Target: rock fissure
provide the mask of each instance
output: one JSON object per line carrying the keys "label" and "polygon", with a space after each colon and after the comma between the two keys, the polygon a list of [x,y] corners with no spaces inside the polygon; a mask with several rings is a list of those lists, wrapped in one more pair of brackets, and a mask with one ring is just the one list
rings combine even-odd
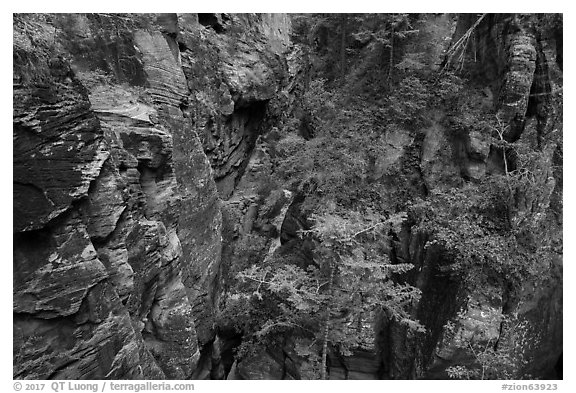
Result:
{"label": "rock fissure", "polygon": [[[513,350],[515,340],[522,342],[524,375],[552,378],[562,355],[562,33],[558,16],[517,14],[441,15],[350,15],[214,14],[14,14],[13,162],[14,166],[14,319],[13,376],[31,379],[296,379],[314,376],[314,318],[296,323],[273,323],[278,307],[263,286],[251,293],[239,274],[251,268],[270,267],[269,276],[287,267],[322,273],[322,243],[309,232],[319,228],[318,214],[324,210],[368,220],[376,214],[402,223],[373,233],[353,231],[358,248],[349,258],[375,253],[397,268],[410,263],[414,268],[387,276],[391,284],[417,288],[420,296],[404,303],[402,319],[389,304],[394,295],[376,300],[363,293],[359,299],[382,302],[377,310],[357,312],[352,306],[340,312],[341,323],[356,327],[326,343],[327,373],[330,379],[389,379],[448,378],[455,366],[493,376],[457,339],[473,342],[479,329],[493,352]],[[474,25],[474,30],[457,61],[441,63],[442,53]],[[487,265],[472,279],[461,271],[455,249]],[[504,189],[515,188],[513,198],[505,198],[497,184],[486,192],[488,201],[466,192],[505,177]],[[515,261],[513,254],[525,256],[526,264],[496,267],[493,261]],[[261,309],[234,309],[244,298],[252,308],[260,295]],[[497,243],[512,229],[515,245]],[[423,222],[444,213],[434,227],[423,229]],[[436,227],[455,223],[463,226],[443,233]],[[465,244],[458,243],[460,231],[470,231]],[[414,318],[425,330],[406,324]],[[373,249],[362,248],[372,235]],[[518,279],[522,273],[540,278]],[[432,205],[442,198],[447,206]]]}

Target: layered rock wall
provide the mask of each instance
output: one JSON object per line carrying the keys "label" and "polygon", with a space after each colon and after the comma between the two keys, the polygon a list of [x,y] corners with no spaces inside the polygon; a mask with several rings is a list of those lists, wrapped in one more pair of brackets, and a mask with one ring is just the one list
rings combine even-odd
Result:
{"label": "layered rock wall", "polygon": [[[273,128],[298,110],[298,98],[308,87],[311,65],[306,46],[290,46],[290,17],[280,14],[167,14],[145,15],[14,15],[14,111],[13,128],[14,194],[14,299],[14,377],[36,379],[188,379],[299,379],[301,366],[288,337],[283,348],[270,348],[254,357],[238,360],[232,355],[242,339],[223,324],[216,332],[218,305],[225,304],[228,287],[236,272],[276,253],[304,267],[313,262],[313,247],[297,237],[298,229],[309,229],[302,196],[284,189],[273,180],[275,145],[283,134]],[[390,236],[390,260],[415,266],[406,279],[422,291],[422,300],[414,306],[414,316],[426,326],[427,334],[415,335],[383,314],[376,325],[376,347],[344,359],[331,352],[328,358],[331,379],[410,378],[446,378],[445,367],[475,361],[457,349],[444,327],[449,320],[458,319],[463,334],[469,334],[478,323],[488,327],[493,337],[503,342],[516,339],[499,322],[502,315],[514,313],[530,323],[540,345],[528,348],[530,358],[547,360],[526,364],[527,372],[550,378],[562,344],[562,166],[562,95],[562,43],[557,31],[545,38],[531,15],[487,15],[470,40],[463,68],[475,86],[465,93],[471,107],[496,113],[504,138],[515,148],[503,151],[488,132],[452,122],[442,107],[430,114],[428,124],[419,130],[393,129],[381,137],[383,153],[374,159],[371,180],[379,184],[391,210],[405,206],[399,195],[425,196],[505,172],[503,153],[514,170],[514,149],[533,150],[539,157],[531,175],[534,184],[515,196],[512,224],[519,228],[527,221],[537,223],[522,235],[526,243],[538,246],[541,239],[550,239],[559,256],[548,266],[539,266],[548,279],[524,286],[521,293],[508,293],[496,284],[487,292],[503,294],[487,299],[483,291],[469,292],[457,278],[442,274],[443,250],[428,244],[430,237],[407,226]],[[456,25],[454,42],[476,21],[475,15],[463,15]],[[443,17],[438,35],[449,29],[450,19]]]}
{"label": "layered rock wall", "polygon": [[[409,261],[415,266],[408,280],[422,290],[422,299],[413,313],[428,329],[427,334],[411,338],[405,329],[394,323],[385,323],[379,328],[378,337],[382,351],[381,371],[386,378],[447,378],[446,367],[457,364],[474,365],[476,360],[471,353],[459,349],[454,340],[455,334],[446,330],[447,321],[456,321],[460,327],[456,336],[471,338],[480,326],[494,343],[522,347],[524,362],[523,373],[537,377],[558,378],[555,368],[562,351],[562,253],[561,248],[562,222],[557,213],[562,210],[562,204],[553,196],[562,191],[562,179],[553,161],[562,151],[562,128],[561,71],[557,65],[557,44],[553,38],[544,39],[539,21],[535,15],[499,15],[488,14],[476,28],[467,46],[463,72],[482,93],[474,99],[473,109],[495,114],[493,122],[509,144],[505,151],[495,143],[497,134],[441,120],[445,114],[436,112],[422,142],[420,169],[428,190],[446,190],[469,181],[480,180],[494,173],[503,174],[516,169],[516,152],[527,152],[538,159],[529,170],[531,181],[516,190],[510,226],[520,228],[530,223],[530,235],[526,234],[525,244],[535,249],[548,242],[552,257],[542,258],[535,268],[542,279],[524,283],[518,293],[514,293],[502,277],[474,277],[478,281],[487,280],[488,285],[470,290],[462,280],[442,272],[442,264],[450,259],[434,243],[429,243],[428,234],[405,229],[399,236],[394,255],[401,262]],[[466,14],[459,17],[453,39],[454,43],[473,25],[479,16]],[[529,327],[520,332],[517,328],[514,332],[501,322],[504,317],[513,315]],[[503,153],[509,166],[504,165]]]}
{"label": "layered rock wall", "polygon": [[[241,176],[266,110],[266,103],[276,92],[276,80],[281,80],[282,64],[278,56],[286,44],[287,18],[277,15],[175,15],[138,15],[75,14],[69,15],[14,15],[14,377],[40,379],[119,379],[190,378],[198,367],[201,347],[214,338],[214,318],[221,258],[221,210],[217,185],[225,178],[222,195],[226,195]],[[221,105],[214,112],[205,96],[209,96]],[[240,47],[234,47],[236,36],[244,37]],[[208,24],[212,17],[227,25]]]}

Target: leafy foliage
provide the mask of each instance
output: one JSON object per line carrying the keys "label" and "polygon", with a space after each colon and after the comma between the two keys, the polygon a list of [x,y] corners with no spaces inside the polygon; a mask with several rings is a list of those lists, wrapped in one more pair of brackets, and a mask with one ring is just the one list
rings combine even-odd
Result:
{"label": "leafy foliage", "polygon": [[[354,212],[328,210],[312,216],[315,226],[301,236],[310,236],[317,240],[317,264],[304,270],[296,266],[275,261],[267,265],[253,266],[239,273],[237,277],[245,284],[240,293],[232,297],[229,303],[228,316],[235,313],[232,319],[241,321],[235,326],[247,338],[245,346],[269,345],[275,338],[287,333],[300,339],[297,350],[308,364],[308,376],[317,378],[322,367],[317,364],[323,341],[328,342],[344,356],[350,356],[353,350],[360,348],[371,349],[374,344],[371,324],[378,310],[385,308],[399,321],[414,329],[422,331],[423,327],[413,320],[407,310],[419,297],[419,291],[411,286],[396,284],[391,279],[392,275],[410,270],[413,265],[405,264],[392,264],[382,251],[383,233],[402,222],[404,216],[397,216],[387,219],[374,213],[367,217]],[[324,337],[324,327],[327,333]]]}
{"label": "leafy foliage", "polygon": [[[390,234],[426,232],[428,240],[426,247],[437,249],[442,257],[438,259],[440,274],[449,275],[471,292],[485,285],[487,280],[496,281],[514,296],[526,282],[543,280],[554,256],[551,243],[533,238],[545,230],[550,188],[549,164],[540,152],[505,138],[506,127],[495,115],[495,103],[490,88],[479,89],[447,68],[440,70],[435,58],[449,33],[445,23],[435,37],[434,48],[423,42],[432,36],[419,21],[423,17],[403,14],[375,15],[339,15],[315,14],[308,17],[297,16],[294,33],[301,44],[309,46],[314,67],[304,93],[297,99],[297,108],[283,124],[280,140],[274,147],[274,183],[294,191],[304,201],[302,210],[315,225],[300,236],[314,244],[314,264],[304,270],[277,256],[240,271],[227,311],[244,337],[243,351],[280,342],[284,336],[295,337],[295,350],[303,360],[303,377],[318,378],[325,370],[326,345],[345,356],[360,348],[374,347],[372,322],[381,309],[414,332],[425,330],[411,313],[420,296],[418,289],[399,282],[413,266],[391,263]],[[454,140],[465,141],[477,136],[497,159],[488,177],[462,180],[463,187],[449,190],[422,192],[427,198],[414,200],[407,166],[415,172],[416,182],[421,182],[420,149],[423,128],[429,126],[433,114],[439,114]],[[460,339],[462,348],[471,351],[479,367],[455,366],[448,370],[451,377],[464,379],[516,376],[523,358],[481,335]],[[397,152],[402,158],[376,175],[378,165]],[[394,205],[388,188],[406,189],[401,202]],[[408,205],[408,217],[396,213]],[[410,227],[399,228],[407,221]]]}
{"label": "leafy foliage", "polygon": [[432,234],[432,239],[427,246],[439,245],[451,263],[444,266],[445,270],[454,274],[466,276],[472,272],[487,271],[492,275],[497,275],[519,285],[524,279],[538,275],[539,271],[536,265],[538,261],[531,257],[531,253],[520,245],[515,231],[511,227],[511,211],[508,184],[504,176],[495,176],[480,184],[467,184],[460,189],[453,189],[447,192],[435,194],[427,200],[416,203],[410,208],[410,216],[418,223],[414,229]]}
{"label": "leafy foliage", "polygon": [[451,335],[456,347],[470,351],[474,359],[474,365],[470,366],[459,365],[451,366],[446,370],[451,379],[530,379],[529,375],[523,375],[523,368],[526,364],[525,352],[530,339],[528,322],[519,320],[517,316],[503,316],[500,323],[506,327],[507,334],[515,336],[513,340],[508,340],[505,344],[491,336],[486,329],[486,325],[478,324],[472,336],[465,336],[462,329],[460,329],[452,322],[448,323],[446,328],[447,334]]}
{"label": "leafy foliage", "polygon": [[390,117],[401,123],[406,123],[413,126],[422,125],[426,119],[425,110],[432,96],[430,91],[418,77],[410,76],[405,78],[400,82],[398,87],[392,94],[389,99],[389,105]]}

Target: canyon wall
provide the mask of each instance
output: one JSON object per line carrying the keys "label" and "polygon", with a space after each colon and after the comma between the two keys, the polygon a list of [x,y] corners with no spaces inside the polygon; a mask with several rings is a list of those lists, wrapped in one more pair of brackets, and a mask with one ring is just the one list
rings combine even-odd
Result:
{"label": "canyon wall", "polygon": [[14,378],[51,379],[130,379],[190,378],[198,368],[201,347],[215,338],[214,322],[218,292],[222,242],[221,198],[229,195],[245,169],[266,112],[267,102],[276,94],[285,72],[281,55],[287,43],[288,20],[285,15],[168,14],[152,15],[37,15],[14,15],[14,225],[14,341],[13,346]]}
{"label": "canyon wall", "polygon": [[[239,361],[234,354],[243,339],[221,316],[235,273],[276,254],[304,268],[315,261],[312,243],[299,237],[299,230],[311,228],[307,211],[303,208],[304,194],[290,191],[273,179],[278,159],[278,144],[291,126],[305,139],[313,138],[299,104],[314,71],[314,60],[309,47],[291,42],[291,17],[284,14],[27,14],[14,16],[13,124],[14,202],[13,294],[13,378],[42,379],[300,379],[302,363],[289,336],[278,346]],[[492,279],[490,286],[473,290],[441,269],[447,257],[430,242],[430,234],[415,229],[410,219],[390,237],[390,261],[415,265],[403,279],[423,291],[421,298],[412,313],[428,330],[415,336],[383,312],[375,325],[375,348],[345,358],[330,352],[328,362],[330,379],[378,379],[447,378],[446,368],[476,361],[458,348],[446,323],[457,320],[461,336],[470,336],[478,326],[487,327],[494,340],[511,343],[518,337],[499,322],[502,315],[516,315],[530,325],[527,349],[525,371],[542,378],[558,377],[555,368],[562,351],[562,94],[562,54],[561,31],[543,32],[529,15],[489,15],[475,29],[461,67],[474,86],[467,93],[473,107],[494,109],[503,127],[503,138],[516,149],[533,150],[539,158],[530,189],[516,194],[512,224],[537,223],[523,235],[527,244],[549,244],[558,257],[539,266],[544,281],[525,284],[521,292],[510,292],[504,282]],[[427,113],[427,123],[415,131],[399,128],[387,131],[369,177],[381,187],[383,203],[393,214],[405,208],[405,195],[424,197],[506,172],[501,150],[488,135],[452,122],[443,107]],[[445,16],[430,16],[427,40],[442,41],[453,20]],[[460,15],[454,29],[453,44],[477,21],[475,15]],[[396,56],[419,50],[417,41]]]}
{"label": "canyon wall", "polygon": [[[441,110],[433,115],[431,126],[425,129],[420,149],[420,164],[422,179],[430,193],[481,180],[492,174],[507,174],[522,164],[515,161],[517,152],[530,152],[537,162],[526,174],[531,180],[517,190],[511,208],[510,226],[521,233],[518,237],[535,249],[541,247],[551,251],[547,256],[541,255],[533,268],[537,277],[521,284],[522,289],[511,289],[512,284],[495,272],[482,273],[472,279],[483,285],[472,285],[446,273],[445,265],[451,258],[429,238],[429,233],[413,230],[409,223],[399,235],[394,254],[399,261],[411,261],[415,266],[408,280],[422,290],[422,298],[413,314],[429,328],[427,334],[412,338],[403,327],[384,318],[378,335],[381,351],[381,371],[386,378],[448,378],[446,367],[457,365],[472,365],[479,360],[469,351],[463,350],[457,340],[483,334],[495,345],[516,347],[524,363],[522,367],[524,374],[539,378],[561,378],[562,338],[562,224],[562,175],[558,165],[562,156],[562,66],[554,31],[547,31],[538,24],[534,15],[502,15],[486,14],[474,29],[459,66],[478,92],[471,107],[475,110],[485,108],[496,112],[495,119],[503,138],[508,144],[504,151],[496,145],[490,135],[449,120]],[[453,45],[473,26],[480,15],[465,14],[459,16],[452,41]],[[455,333],[447,328],[448,321],[455,321],[460,326]],[[517,321],[514,328],[500,321],[512,317]],[[532,263],[526,258],[525,265]]]}
{"label": "canyon wall", "polygon": [[[383,130],[381,154],[376,157],[370,177],[379,185],[383,203],[394,213],[406,209],[406,198],[426,198],[520,168],[517,151],[537,158],[527,174],[531,180],[517,189],[511,207],[510,226],[519,232],[516,236],[530,250],[546,250],[530,268],[535,277],[513,288],[503,273],[487,270],[469,278],[448,274],[446,268],[452,257],[434,241],[432,234],[416,229],[413,219],[407,219],[401,232],[391,234],[389,258],[395,263],[410,263],[415,266],[402,280],[420,289],[423,297],[413,308],[412,315],[426,327],[426,333],[415,333],[386,313],[382,314],[375,326],[376,344],[372,351],[360,350],[348,357],[339,356],[336,349],[328,354],[328,376],[332,379],[448,379],[448,367],[478,367],[478,358],[466,348],[462,348],[463,342],[482,336],[494,347],[511,348],[509,354],[519,362],[520,374],[539,378],[561,378],[562,340],[562,173],[560,166],[562,154],[562,77],[561,50],[556,39],[558,32],[539,26],[534,15],[498,15],[486,14],[470,35],[461,63],[448,65],[442,62],[441,48],[435,48],[438,63],[432,65],[437,74],[456,66],[458,74],[469,80],[459,99],[474,111],[469,118],[484,110],[487,121],[499,125],[506,151],[494,141],[495,136],[472,123],[454,120],[447,107],[439,106],[427,112],[426,123],[415,130],[396,128]],[[267,224],[267,209],[282,201],[273,195],[277,190],[240,203],[242,207],[226,215],[230,230],[225,233],[224,259],[230,265],[248,267],[247,260],[264,260],[272,251],[303,268],[315,262],[313,246],[298,236],[298,231],[311,228],[307,213],[301,209],[305,195],[296,195],[286,212],[280,231],[281,247],[267,249],[269,233],[261,229]],[[299,379],[303,361],[294,353],[292,340],[287,339],[275,348],[224,367],[231,379]],[[424,52],[432,42],[443,42],[446,31],[453,30],[452,46],[473,26],[481,15],[466,15],[452,19],[442,16],[427,16],[419,27],[421,36],[397,51],[404,56]],[[296,60],[291,66],[289,95],[298,95],[307,84],[315,57],[296,44],[287,59]],[[263,139],[257,160],[261,173],[270,167],[269,153],[274,152],[277,138],[273,133]],[[367,63],[372,49],[368,47],[348,64],[351,70],[344,83],[354,85],[354,61]],[[241,339],[231,333],[220,332],[231,342]],[[342,102],[352,92],[341,90]],[[304,140],[314,137],[299,129]],[[528,250],[525,265],[531,264]],[[359,118],[363,113],[349,109]],[[457,116],[466,117],[461,108]],[[267,180],[262,175],[256,183]],[[514,323],[501,321],[513,318]]]}

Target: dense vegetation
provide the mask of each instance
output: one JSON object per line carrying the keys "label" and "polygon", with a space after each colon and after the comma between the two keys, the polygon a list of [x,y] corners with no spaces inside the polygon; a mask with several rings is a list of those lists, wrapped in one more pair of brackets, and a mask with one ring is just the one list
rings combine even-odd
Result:
{"label": "dense vegetation", "polygon": [[[519,298],[527,281],[538,287],[551,279],[555,259],[561,251],[561,239],[549,235],[551,217],[543,191],[550,180],[544,150],[558,146],[562,133],[554,131],[539,139],[538,147],[516,142],[507,137],[507,125],[500,118],[496,105],[484,103],[480,84],[466,68],[466,48],[449,48],[455,17],[406,14],[317,14],[293,16],[294,40],[310,58],[311,70],[305,82],[306,88],[279,126],[280,137],[274,152],[274,175],[262,200],[271,200],[270,189],[285,188],[299,196],[308,227],[301,230],[299,236],[313,246],[313,263],[294,262],[285,252],[266,258],[256,253],[254,237],[243,245],[247,264],[236,270],[221,320],[244,337],[238,353],[239,359],[271,347],[285,345],[288,336],[302,362],[302,378],[326,378],[326,356],[330,350],[347,357],[360,348],[374,348],[374,325],[383,315],[406,327],[408,334],[427,335],[427,328],[418,319],[416,310],[421,291],[410,278],[413,265],[395,258],[392,243],[403,230],[427,235],[426,247],[442,255],[439,272],[461,283],[464,295],[482,288],[500,288],[504,293],[486,293],[487,297]],[[488,326],[477,326],[478,335],[456,339],[459,346],[474,356],[473,366],[452,365],[447,371],[451,378],[479,379],[492,378],[523,378],[524,348],[538,344],[525,323],[515,314],[502,310],[507,317],[499,321],[502,334],[516,335],[517,346],[506,345],[483,333]],[[465,172],[445,178],[444,187],[430,187],[422,178],[418,165],[425,128],[444,127],[456,142],[480,135],[498,166],[485,176],[475,176]],[[378,168],[399,133],[409,139],[399,164]],[[445,325],[446,336],[459,334],[452,320]],[[458,306],[462,312],[467,307],[465,300]],[[530,210],[523,206],[530,198]]]}
{"label": "dense vegetation", "polygon": [[13,284],[13,377],[23,379],[562,379],[562,223],[562,85],[562,14],[100,14],[13,14],[13,94],[14,217]]}

